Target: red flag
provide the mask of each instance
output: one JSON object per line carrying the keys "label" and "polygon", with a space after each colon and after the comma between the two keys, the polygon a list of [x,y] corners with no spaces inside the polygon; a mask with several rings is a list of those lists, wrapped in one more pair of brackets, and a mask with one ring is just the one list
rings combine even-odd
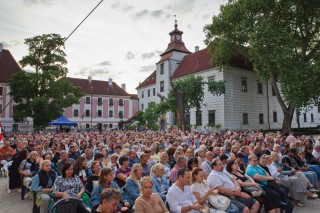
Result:
{"label": "red flag", "polygon": [[2,132],[2,125],[0,121],[0,141],[2,144],[3,140],[2,142],[3,137]]}

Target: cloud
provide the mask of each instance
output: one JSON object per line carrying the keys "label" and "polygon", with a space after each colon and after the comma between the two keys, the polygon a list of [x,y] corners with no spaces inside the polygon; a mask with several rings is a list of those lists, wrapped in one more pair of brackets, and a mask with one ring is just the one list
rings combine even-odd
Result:
{"label": "cloud", "polygon": [[155,52],[150,52],[148,53],[144,53],[141,55],[142,59],[149,59],[155,56]]}
{"label": "cloud", "polygon": [[202,19],[208,19],[212,16],[209,14],[204,14],[202,17]]}
{"label": "cloud", "polygon": [[39,4],[51,5],[54,4],[55,0],[24,0],[24,4],[28,6],[31,6]]}
{"label": "cloud", "polygon": [[149,66],[144,66],[140,67],[140,72],[150,72],[155,70],[156,69],[155,65],[147,65]]}
{"label": "cloud", "polygon": [[151,13],[150,13],[152,17],[156,17],[154,18],[161,17],[164,13],[164,11],[162,10],[154,10],[156,11],[151,11]]}
{"label": "cloud", "polygon": [[98,66],[111,66],[111,62],[109,61],[103,61],[99,63]]}
{"label": "cloud", "polygon": [[134,8],[134,6],[129,5],[125,5],[122,7],[122,11],[127,12],[129,12],[133,10]]}
{"label": "cloud", "polygon": [[130,51],[129,51],[126,56],[126,57],[128,60],[135,59],[135,55]]}
{"label": "cloud", "polygon": [[192,29],[191,25],[190,24],[188,25],[187,26],[188,29]]}
{"label": "cloud", "polygon": [[120,7],[120,3],[118,2],[116,3],[111,4],[111,8],[114,9],[116,9]]}
{"label": "cloud", "polygon": [[5,41],[0,42],[1,43],[2,43],[4,48],[6,49],[10,49],[17,46],[21,45],[22,43],[16,40],[11,40],[7,42]]}
{"label": "cloud", "polygon": [[80,76],[82,77],[80,78],[86,78],[90,76],[90,77],[95,78],[93,77],[104,76],[110,74],[110,70],[106,68],[91,69],[87,68],[82,68],[77,72],[75,72],[75,75]]}
{"label": "cloud", "polygon": [[137,11],[134,15],[134,18],[138,19],[144,17],[148,15],[149,13],[148,9],[143,9],[145,10],[142,10],[138,12]]}

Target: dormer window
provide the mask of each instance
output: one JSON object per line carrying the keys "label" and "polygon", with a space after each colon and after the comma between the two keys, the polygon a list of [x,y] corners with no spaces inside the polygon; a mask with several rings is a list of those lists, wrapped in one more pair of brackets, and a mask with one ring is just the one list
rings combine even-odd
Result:
{"label": "dormer window", "polygon": [[164,63],[161,63],[160,66],[160,74],[164,74]]}

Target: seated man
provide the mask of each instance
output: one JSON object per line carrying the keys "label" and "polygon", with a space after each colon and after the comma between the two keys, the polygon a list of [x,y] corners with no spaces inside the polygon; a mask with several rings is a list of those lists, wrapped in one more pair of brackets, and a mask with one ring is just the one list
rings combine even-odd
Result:
{"label": "seated man", "polygon": [[68,158],[68,154],[67,151],[64,150],[60,152],[60,159],[57,163],[57,170],[59,175],[60,175],[62,174],[62,170],[65,164],[69,162],[73,164],[75,163],[75,160],[71,158]]}
{"label": "seated man", "polygon": [[210,188],[217,189],[218,189],[220,193],[228,197],[231,201],[231,203],[238,207],[239,209],[242,213],[257,212],[259,211],[259,203],[247,194],[243,192],[241,192],[241,189],[238,182],[237,182],[235,177],[230,175],[229,173],[223,170],[223,164],[220,159],[217,158],[212,161],[212,169],[213,169],[210,173],[207,180],[209,184]]}
{"label": "seated man", "polygon": [[100,203],[96,209],[92,208],[92,209],[91,213],[112,213],[117,211],[117,208],[121,198],[121,194],[120,190],[115,189],[111,188],[108,188],[101,193],[100,198]]}
{"label": "seated man", "polygon": [[170,187],[167,194],[166,199],[170,207],[170,212],[177,213],[184,212],[182,213],[191,212],[196,212],[200,210],[202,206],[198,203],[196,198],[193,194],[191,189],[189,186],[190,181],[191,177],[191,171],[188,169],[184,167],[184,168],[179,169],[177,173],[177,179],[175,183]]}

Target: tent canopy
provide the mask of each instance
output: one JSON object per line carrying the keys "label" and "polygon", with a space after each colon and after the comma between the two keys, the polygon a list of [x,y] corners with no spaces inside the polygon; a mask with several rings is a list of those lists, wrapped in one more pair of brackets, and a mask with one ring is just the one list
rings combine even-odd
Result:
{"label": "tent canopy", "polygon": [[77,123],[73,122],[68,119],[63,115],[61,117],[57,119],[52,122],[49,123],[49,125],[65,126],[77,126]]}

